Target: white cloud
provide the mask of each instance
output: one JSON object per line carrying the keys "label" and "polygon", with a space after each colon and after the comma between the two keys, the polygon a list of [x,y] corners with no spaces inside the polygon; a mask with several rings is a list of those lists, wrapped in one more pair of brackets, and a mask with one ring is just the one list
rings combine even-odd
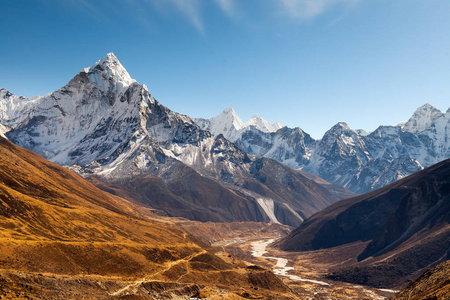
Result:
{"label": "white cloud", "polygon": [[204,34],[204,28],[203,23],[200,16],[200,1],[198,0],[170,0],[177,8],[183,15],[185,15],[188,19],[200,33]]}
{"label": "white cloud", "polygon": [[66,1],[61,1],[61,4],[69,6],[71,9],[75,9],[80,11],[85,14],[91,17],[104,17],[104,13],[97,8],[86,0],[68,0]]}
{"label": "white cloud", "polygon": [[[205,28],[204,30],[204,25],[201,16],[201,12],[203,4],[204,4],[202,0],[170,0],[182,14],[186,16],[188,19],[200,33],[204,34]],[[224,13],[230,17],[233,17],[235,14],[235,5],[233,0],[215,0],[216,3]]]}
{"label": "white cloud", "polygon": [[354,4],[360,0],[282,0],[281,2],[285,11],[289,15],[294,18],[303,19],[310,19],[315,17],[325,12],[332,7],[336,5],[350,5]]}
{"label": "white cloud", "polygon": [[[257,11],[267,12],[267,7],[273,8],[274,5],[282,8],[283,12],[294,19],[307,20],[315,17],[325,12],[335,6],[350,6],[361,0],[263,0],[255,0],[252,5],[264,7]],[[203,35],[205,35],[205,26],[202,13],[206,13],[209,6],[206,0],[124,0],[130,5],[137,5],[143,2],[157,9],[159,13],[169,17],[174,9],[176,10],[191,23],[196,30]],[[245,22],[245,18],[241,18],[244,8],[237,0],[215,0],[211,2],[219,8],[228,18],[238,19]],[[85,0],[67,0],[70,1],[79,1],[84,5],[88,7],[89,3]],[[144,25],[150,27],[149,23]],[[246,6],[247,10],[250,7]]]}
{"label": "white cloud", "polygon": [[215,0],[215,1],[222,10],[223,11],[229,16],[232,17],[235,15],[235,6],[233,0]]}

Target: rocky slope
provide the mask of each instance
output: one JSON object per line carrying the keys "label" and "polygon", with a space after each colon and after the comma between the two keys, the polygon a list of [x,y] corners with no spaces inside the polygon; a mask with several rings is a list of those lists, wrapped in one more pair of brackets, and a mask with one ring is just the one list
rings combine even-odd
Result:
{"label": "rocky slope", "polygon": [[334,270],[332,278],[349,282],[370,283],[376,285],[383,281],[390,281],[390,285],[398,284],[415,275],[424,269],[448,258],[448,249],[450,249],[450,160],[446,160],[424,170],[370,193],[337,202],[309,218],[298,228],[277,244],[285,251],[304,251],[343,246],[354,242],[359,248],[361,241],[366,243],[355,256],[354,265],[350,262],[340,269]]}
{"label": "rocky slope", "polygon": [[[320,140],[315,140],[299,128],[292,128],[284,127],[277,130],[266,130],[253,126],[243,130],[233,129],[241,127],[230,126],[234,120],[241,120],[235,113],[228,109],[215,118],[207,120],[201,119],[196,121],[203,128],[215,128],[214,134],[224,133],[242,149],[249,153],[274,159],[295,168],[311,172],[331,183],[343,186],[357,193],[364,193],[379,188],[445,159],[450,157],[450,110],[444,113],[428,104],[417,109],[409,120],[402,125],[390,126],[381,126],[371,133],[350,128],[346,123],[341,122],[332,127]],[[232,118],[227,117],[231,114]]]}
{"label": "rocky slope", "polygon": [[[91,67],[84,69],[62,88],[46,96],[29,98],[18,97],[3,89],[0,90],[0,122],[11,129],[5,135],[16,144],[29,149],[58,164],[68,166],[85,177],[90,177],[103,188],[149,205],[160,213],[172,216],[179,216],[202,221],[253,221],[276,222],[296,226],[307,216],[352,193],[337,193],[327,185],[318,184],[300,173],[273,160],[249,155],[220,135],[214,136],[208,131],[202,129],[188,117],[174,112],[162,105],[151,96],[146,86],[138,83],[132,79],[114,55],[111,53]],[[255,117],[251,123],[271,127]]]}

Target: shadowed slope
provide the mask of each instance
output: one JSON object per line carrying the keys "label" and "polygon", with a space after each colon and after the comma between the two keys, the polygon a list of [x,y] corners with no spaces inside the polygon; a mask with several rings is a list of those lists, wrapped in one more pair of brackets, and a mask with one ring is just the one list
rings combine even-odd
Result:
{"label": "shadowed slope", "polygon": [[336,247],[361,241],[368,241],[367,246],[355,258],[355,265],[348,263],[340,269],[333,270],[332,279],[367,284],[397,286],[407,278],[413,278],[428,268],[448,258],[447,253],[450,246],[450,160],[446,160],[387,186],[367,194],[340,201],[307,219],[302,225],[278,243],[281,249],[289,251],[305,251]]}
{"label": "shadowed slope", "polygon": [[[392,230],[394,226],[402,226],[395,233],[391,232],[390,243],[398,239],[409,227],[415,220],[414,215],[407,219],[401,220],[400,215],[410,213],[420,215],[426,212],[439,202],[439,210],[429,216],[423,221],[427,222],[431,218],[440,220],[437,225],[444,224],[450,214],[447,200],[450,190],[450,160],[446,160],[429,168],[382,188],[364,195],[340,201],[313,215],[287,237],[279,243],[284,250],[293,251],[313,250],[332,247],[361,240],[366,241],[377,237],[377,241],[381,239],[375,235],[387,225]],[[376,249],[380,250],[386,246],[387,240],[383,246],[379,245]],[[407,211],[407,204],[412,209],[417,209],[417,211]],[[423,223],[414,227],[418,229],[423,228]],[[374,247],[371,253],[377,252]],[[399,224],[394,224],[396,219]],[[422,210],[419,206],[424,206]]]}

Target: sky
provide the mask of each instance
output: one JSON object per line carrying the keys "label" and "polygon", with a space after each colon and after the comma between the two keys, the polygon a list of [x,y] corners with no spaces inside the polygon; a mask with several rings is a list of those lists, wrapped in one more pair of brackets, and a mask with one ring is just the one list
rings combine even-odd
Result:
{"label": "sky", "polygon": [[63,86],[83,68],[90,66],[110,52],[114,53],[133,78],[146,85],[157,100],[174,111],[194,117],[212,118],[228,107],[232,107],[244,122],[256,113],[268,121],[301,128],[315,138],[319,138],[336,123],[343,121],[353,128],[371,131],[382,125],[392,125],[408,119],[419,106],[428,103],[445,112],[450,106],[450,1],[443,0],[115,0],[0,0],[0,87],[22,96],[45,95]]}

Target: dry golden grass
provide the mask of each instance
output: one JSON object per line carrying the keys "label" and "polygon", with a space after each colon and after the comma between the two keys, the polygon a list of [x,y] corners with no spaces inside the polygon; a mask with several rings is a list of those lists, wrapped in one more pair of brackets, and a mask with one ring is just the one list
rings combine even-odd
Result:
{"label": "dry golden grass", "polygon": [[[232,299],[241,299],[240,292],[260,300],[266,297],[284,299],[295,298],[281,281],[270,272],[264,270],[257,273],[245,269],[245,264],[230,259],[226,261],[215,255],[213,250],[175,227],[171,220],[158,218],[148,209],[102,191],[80,177],[64,168],[47,161],[32,152],[18,147],[0,137],[0,296],[16,298],[37,298],[44,297],[69,299],[90,298],[102,299],[128,297],[151,299],[155,297],[169,299],[184,296],[197,295],[205,289],[226,291]],[[264,279],[257,282],[253,279],[255,275]]]}
{"label": "dry golden grass", "polygon": [[402,291],[391,298],[393,300],[418,300],[425,299],[446,300],[450,299],[450,261],[447,261],[427,271],[416,280],[407,285]]}

